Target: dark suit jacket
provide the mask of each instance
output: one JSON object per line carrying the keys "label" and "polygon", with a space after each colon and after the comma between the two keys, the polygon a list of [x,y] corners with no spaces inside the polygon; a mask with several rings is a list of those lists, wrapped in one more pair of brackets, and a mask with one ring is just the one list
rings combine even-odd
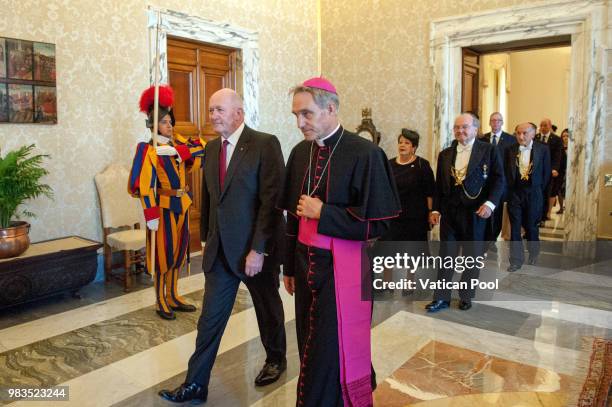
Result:
{"label": "dark suit jacket", "polygon": [[[551,167],[551,171],[556,170],[557,172],[561,172],[561,164],[562,158],[563,144],[562,140],[557,134],[551,133],[548,139],[546,144],[550,148]],[[543,136],[539,133],[535,136],[535,140],[542,142],[541,141]]]}
{"label": "dark suit jacket", "polygon": [[[539,188],[544,192],[551,178],[551,162],[549,149],[544,144],[534,140],[530,157],[530,161],[533,165],[530,177],[530,182],[531,188]],[[519,143],[507,149],[504,161],[506,179],[508,186],[510,193],[521,185],[519,172],[517,166],[517,157],[519,154]]]}
{"label": "dark suit jacket", "polygon": [[433,210],[443,213],[441,209],[445,206],[461,204],[471,208],[477,208],[487,201],[491,201],[494,205],[498,206],[504,192],[505,184],[502,160],[498,149],[492,145],[475,139],[468,165],[466,178],[462,181],[466,191],[472,197],[477,195],[476,199],[471,199],[462,191],[460,202],[455,202],[451,195],[454,179],[451,175],[451,168],[454,164],[457,153],[455,140],[450,147],[441,151],[438,157],[436,180],[436,187],[433,199]]}
{"label": "dark suit jacket", "polygon": [[[506,132],[502,131],[498,141],[497,142],[496,146],[503,150],[517,143],[517,142],[514,136]],[[480,140],[489,143],[491,142],[491,132],[489,132],[484,134]],[[502,156],[503,158],[503,151]]]}
{"label": "dark suit jacket", "polygon": [[275,136],[253,130],[245,126],[232,155],[224,181],[224,188],[220,192],[219,181],[219,156],[222,138],[215,139],[206,144],[204,170],[202,185],[201,230],[201,240],[206,242],[203,263],[203,272],[209,272],[221,248],[233,272],[242,279],[247,278],[244,273],[245,259],[251,249],[266,254],[262,271],[277,271],[283,255],[282,248],[285,231],[285,222],[281,211],[275,208],[284,175],[284,162],[279,141]]}

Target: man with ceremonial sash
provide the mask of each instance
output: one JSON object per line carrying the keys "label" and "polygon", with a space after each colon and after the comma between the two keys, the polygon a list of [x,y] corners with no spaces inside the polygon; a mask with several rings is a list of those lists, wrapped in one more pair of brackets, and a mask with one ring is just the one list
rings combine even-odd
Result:
{"label": "man with ceremonial sash", "polygon": [[524,261],[524,257],[521,228],[524,228],[528,243],[529,259],[529,265],[535,265],[540,250],[538,225],[541,220],[544,205],[547,198],[546,191],[551,175],[551,157],[549,147],[535,140],[536,126],[531,123],[521,123],[515,129],[518,144],[507,149],[505,159],[505,171],[508,187],[508,210],[511,227],[511,244],[509,272],[513,272],[521,268]]}
{"label": "man with ceremonial sash", "polygon": [[339,99],[335,87],[326,79],[319,77],[310,79],[292,89],[293,100],[292,111],[305,139],[293,148],[288,161],[284,188],[279,204],[280,208],[287,211],[287,253],[284,265],[284,284],[288,292],[295,295],[297,337],[301,364],[297,392],[297,405],[317,407],[338,406],[371,406],[374,381],[370,350],[371,301],[363,301],[361,297],[361,269],[362,249],[366,241],[380,237],[388,228],[391,218],[398,216],[400,205],[387,157],[378,146],[344,129],[338,122]]}
{"label": "man with ceremonial sash", "polygon": [[[487,220],[500,203],[505,188],[502,159],[497,148],[491,144],[475,139],[480,124],[478,118],[470,113],[462,113],[455,120],[453,128],[455,140],[449,147],[440,152],[437,163],[436,186],[433,199],[433,210],[430,216],[430,224],[440,224],[441,256],[457,256],[462,247],[462,255],[476,257],[484,254],[485,231]],[[447,289],[435,290],[433,301],[425,307],[429,312],[437,312],[450,306],[451,290]],[[459,290],[460,301],[458,309],[467,310],[472,307],[472,299],[475,295],[475,289]],[[449,282],[453,279],[454,269],[441,267],[438,272],[438,281]],[[461,281],[468,282],[479,277],[479,268],[473,267],[462,272]]]}

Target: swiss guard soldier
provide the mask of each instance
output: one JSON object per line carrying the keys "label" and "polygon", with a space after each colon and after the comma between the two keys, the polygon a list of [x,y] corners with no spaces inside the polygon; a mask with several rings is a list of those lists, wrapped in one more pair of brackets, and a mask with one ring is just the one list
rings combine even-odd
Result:
{"label": "swiss guard soldier", "polygon": [[[159,98],[157,148],[153,148],[153,138],[147,142],[140,142],[137,147],[128,183],[128,191],[132,196],[140,199],[144,212],[147,228],[155,232],[155,268],[151,263],[151,232],[147,233],[147,269],[150,274],[155,269],[154,280],[158,315],[164,319],[175,319],[174,311],[185,312],[194,312],[196,308],[179,295],[177,288],[179,271],[189,259],[189,241],[188,210],[192,203],[187,183],[187,174],[200,168],[204,150],[202,139],[195,140],[172,133],[175,122],[172,106],[174,97],[172,87],[163,84],[159,89]],[[140,110],[147,115],[147,126],[153,133],[154,121],[154,99],[155,87],[153,86],[143,92],[140,99]]]}

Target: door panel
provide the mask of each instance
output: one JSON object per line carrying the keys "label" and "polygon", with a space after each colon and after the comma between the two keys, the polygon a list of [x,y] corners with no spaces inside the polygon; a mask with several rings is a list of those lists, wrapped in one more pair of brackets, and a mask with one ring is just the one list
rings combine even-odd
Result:
{"label": "door panel", "polygon": [[479,87],[480,55],[476,52],[468,48],[463,48],[462,51],[463,55],[462,78],[462,111],[475,113],[480,117],[481,113],[479,103]]}
{"label": "door panel", "polygon": [[[174,90],[175,96],[174,110],[176,121],[175,132],[190,137],[202,137],[207,141],[217,136],[208,122],[208,101],[211,95],[218,90],[225,87],[236,89],[236,70],[237,50],[233,49],[168,37],[168,61],[169,81]],[[193,204],[189,211],[190,233],[190,248],[192,252],[201,250],[200,241],[200,212],[201,180],[202,174],[201,169],[198,174],[192,173],[187,182],[193,195]]]}

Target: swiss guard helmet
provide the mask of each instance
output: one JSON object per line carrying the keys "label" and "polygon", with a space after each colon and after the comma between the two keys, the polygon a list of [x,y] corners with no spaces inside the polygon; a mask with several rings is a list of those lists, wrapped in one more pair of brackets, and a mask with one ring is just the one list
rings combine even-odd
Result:
{"label": "swiss guard helmet", "polygon": [[[170,115],[172,127],[174,127],[176,123],[172,108],[174,97],[173,89],[168,85],[159,85],[159,95],[158,102],[159,106],[158,115],[158,121],[166,115]],[[154,126],[154,108],[155,86],[151,86],[142,93],[139,101],[140,111],[147,114],[146,127],[152,129]]]}

